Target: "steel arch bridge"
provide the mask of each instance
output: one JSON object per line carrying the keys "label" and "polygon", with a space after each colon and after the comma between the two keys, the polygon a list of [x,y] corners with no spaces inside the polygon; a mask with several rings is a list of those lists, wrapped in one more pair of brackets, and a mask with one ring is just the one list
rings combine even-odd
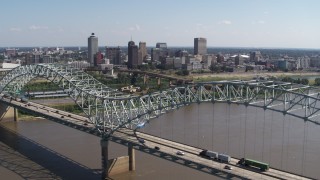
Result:
{"label": "steel arch bridge", "polygon": [[75,68],[70,66],[54,64],[39,64],[33,65],[20,66],[12,70],[1,79],[0,84],[0,92],[7,95],[14,96],[14,93],[20,91],[28,82],[37,77],[44,78],[59,86],[62,89],[67,91],[69,95],[87,116],[90,122],[101,132],[103,137],[108,137],[119,128],[126,127],[135,129],[142,126],[151,119],[167,112],[192,103],[211,102],[211,103],[220,102],[242,104],[248,106],[252,106],[275,111],[294,116],[319,125],[320,123],[316,118],[320,113],[320,94],[316,88],[309,86],[283,82],[269,81],[255,81],[257,80],[245,81],[238,80],[232,81],[218,81],[194,84],[171,88],[167,90],[152,93],[145,95],[139,96],[122,93],[103,84],[81,70]]}

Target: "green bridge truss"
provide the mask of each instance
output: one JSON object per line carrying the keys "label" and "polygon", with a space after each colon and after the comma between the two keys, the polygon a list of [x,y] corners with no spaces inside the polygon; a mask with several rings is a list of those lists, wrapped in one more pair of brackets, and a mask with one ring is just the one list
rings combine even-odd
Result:
{"label": "green bridge truss", "polygon": [[35,65],[30,65],[20,66],[12,70],[3,77],[0,82],[0,92],[7,95],[14,96],[15,92],[19,92],[28,82],[37,77],[45,78],[65,90],[74,101],[83,111],[87,116],[89,121],[94,124],[96,129],[100,131],[104,136],[109,136],[120,127],[126,127],[134,129],[142,126],[151,119],[159,116],[167,112],[192,103],[199,103],[206,102],[215,103],[220,102],[242,104],[246,106],[252,106],[275,111],[296,117],[318,124],[317,117],[320,113],[320,95],[318,89],[311,86],[283,82],[271,81],[255,81],[257,80],[245,81],[238,80],[230,81],[217,81],[192,84],[179,87],[173,87],[166,90],[139,96],[123,93],[119,91],[101,83],[83,71],[67,65],[49,64],[39,64]]}

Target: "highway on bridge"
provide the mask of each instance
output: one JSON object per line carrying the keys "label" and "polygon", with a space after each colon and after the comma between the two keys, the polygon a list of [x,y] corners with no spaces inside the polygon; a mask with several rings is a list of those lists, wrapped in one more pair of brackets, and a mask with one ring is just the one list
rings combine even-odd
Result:
{"label": "highway on bridge", "polygon": [[[129,143],[133,145],[134,149],[183,165],[195,169],[218,176],[222,178],[233,179],[296,179],[303,180],[308,178],[303,177],[271,168],[267,171],[261,171],[257,169],[237,165],[238,159],[232,158],[231,162],[227,165],[232,166],[232,170],[223,169],[226,164],[221,162],[204,158],[198,155],[203,150],[198,148],[176,142],[141,132],[135,132],[130,129],[122,128],[112,134],[110,140],[117,143],[127,146]],[[94,124],[91,124],[86,117],[80,116],[32,102],[23,102],[19,99],[12,99],[1,95],[0,101],[4,103],[25,111],[31,112],[35,115],[44,117],[45,118],[83,131],[95,135],[100,136],[99,130],[95,128]],[[184,152],[184,155],[177,155],[178,150]],[[144,139],[143,143],[138,139]],[[155,149],[156,146],[160,148]]]}

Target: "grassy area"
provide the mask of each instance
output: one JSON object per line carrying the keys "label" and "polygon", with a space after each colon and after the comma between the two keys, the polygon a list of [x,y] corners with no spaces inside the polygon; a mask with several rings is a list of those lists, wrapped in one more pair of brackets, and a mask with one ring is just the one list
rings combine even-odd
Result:
{"label": "grassy area", "polygon": [[[159,91],[157,90],[165,89],[169,87],[169,80],[162,78],[161,79],[161,84],[159,87],[158,83],[158,80],[155,78],[149,78],[147,84],[144,84],[144,75],[134,74],[129,75],[129,73],[121,73],[121,74],[120,76],[119,74],[117,79],[109,79],[105,77],[102,75],[95,73],[91,73],[92,76],[102,83],[109,87],[120,90],[123,86],[124,87],[131,85],[140,87],[143,91],[149,90],[148,91],[148,92]],[[174,70],[168,72],[164,74],[174,74]],[[161,73],[160,70],[159,73]]]}
{"label": "grassy area", "polygon": [[45,80],[38,80],[40,81],[36,80],[38,81],[32,81],[28,83],[23,87],[22,91],[26,92],[29,91],[51,91],[60,90],[61,88],[55,84],[49,81]]}
{"label": "grassy area", "polygon": [[230,80],[240,80],[238,79],[245,80],[253,79],[250,77],[242,77],[238,76],[234,75],[236,76],[228,76],[224,77],[220,76],[208,76],[198,77],[194,77],[193,80],[195,82],[204,82],[215,81]]}
{"label": "grassy area", "polygon": [[279,80],[289,77],[295,79],[308,79],[310,85],[314,85],[315,81],[314,79],[318,77],[320,77],[319,74],[320,73],[312,72],[295,73],[289,72],[290,73],[278,72],[271,72],[273,73],[268,72],[265,72],[261,73],[229,73],[209,74],[192,74],[194,82],[206,82],[211,81],[232,80],[249,80],[254,78],[255,77],[259,76],[271,78],[275,78]]}
{"label": "grassy area", "polygon": [[315,85],[315,80],[313,79],[311,80],[309,80],[309,85]]}

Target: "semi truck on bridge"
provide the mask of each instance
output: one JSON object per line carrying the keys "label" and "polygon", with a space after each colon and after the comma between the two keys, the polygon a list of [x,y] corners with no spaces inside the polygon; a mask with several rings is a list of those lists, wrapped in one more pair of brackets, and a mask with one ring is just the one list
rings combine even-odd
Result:
{"label": "semi truck on bridge", "polygon": [[207,150],[203,150],[199,153],[199,157],[200,156],[214,160],[222,161],[228,163],[231,161],[231,156],[224,154],[220,154],[217,152]]}
{"label": "semi truck on bridge", "polygon": [[258,168],[263,171],[265,171],[269,169],[269,164],[264,163],[259,161],[254,160],[245,158],[243,158],[239,160],[238,164],[242,165],[249,166],[253,167]]}
{"label": "semi truck on bridge", "polygon": [[204,150],[199,153],[200,156],[212,159],[217,159],[218,157],[218,152],[208,151],[209,150]]}

